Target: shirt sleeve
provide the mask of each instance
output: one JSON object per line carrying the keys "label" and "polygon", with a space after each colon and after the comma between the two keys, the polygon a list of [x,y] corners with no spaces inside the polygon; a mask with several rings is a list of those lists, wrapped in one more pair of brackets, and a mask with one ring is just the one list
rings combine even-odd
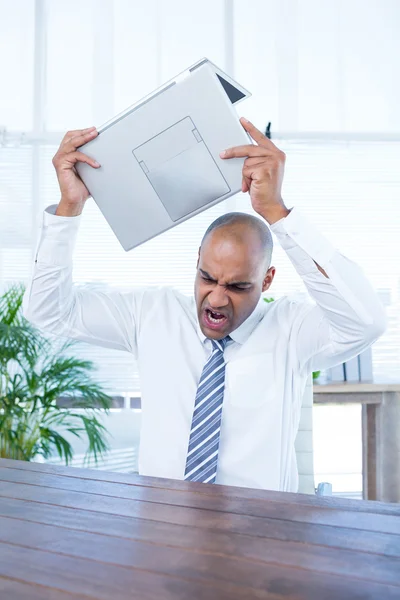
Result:
{"label": "shirt sleeve", "polygon": [[[297,311],[291,334],[295,349],[297,367],[312,370],[324,369],[348,360],[363,351],[375,341],[386,329],[386,318],[385,313],[376,293],[359,266],[339,252],[297,209],[293,209],[287,217],[272,225],[271,229],[302,279],[315,304],[304,305]],[[318,269],[316,263],[326,272],[328,279]]]}
{"label": "shirt sleeve", "polygon": [[69,338],[83,341],[105,347],[128,351],[137,356],[137,334],[143,306],[150,304],[143,299],[150,294],[150,290],[138,288],[125,293],[118,290],[109,289],[103,290],[95,289],[85,286],[80,287],[73,285],[72,277],[73,265],[72,261],[74,248],[81,217],[64,217],[55,215],[56,206],[50,206],[44,213],[31,280],[26,290],[23,306],[25,317],[37,327],[47,332]]}

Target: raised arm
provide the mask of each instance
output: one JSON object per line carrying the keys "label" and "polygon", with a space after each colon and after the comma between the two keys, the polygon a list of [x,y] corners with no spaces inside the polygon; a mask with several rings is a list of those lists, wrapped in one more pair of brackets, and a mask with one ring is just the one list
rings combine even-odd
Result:
{"label": "raised arm", "polygon": [[289,215],[271,227],[283,248],[302,279],[315,304],[304,304],[295,311],[296,316],[291,326],[291,343],[294,351],[293,358],[300,369],[305,368],[308,372],[327,368],[345,361],[357,355],[368,347],[386,330],[386,318],[384,310],[373,288],[359,266],[336,250],[324,237],[297,209],[293,209]]}
{"label": "raised arm", "polygon": [[244,164],[242,190],[249,192],[254,210],[268,222],[301,277],[317,306],[300,306],[291,325],[290,338],[293,359],[297,361],[297,367],[309,370],[328,367],[348,359],[365,349],[383,333],[386,327],[386,317],[377,295],[359,267],[340,253],[295,209],[291,212],[282,201],[281,191],[284,173],[285,155],[268,139],[249,122],[242,118],[242,124],[257,144],[231,148],[222,154],[222,158],[247,157]]}
{"label": "raised arm", "polygon": [[133,293],[107,292],[75,287],[72,281],[72,256],[81,213],[89,196],[89,192],[76,173],[75,166],[78,161],[85,162],[94,168],[100,167],[95,160],[79,152],[76,148],[98,135],[95,128],[83,130],[67,132],[53,160],[58,179],[61,195],[59,204],[49,208],[44,212],[42,228],[34,263],[32,278],[24,297],[24,314],[35,325],[48,332],[108,347],[136,352],[136,332],[144,291],[139,290]]}

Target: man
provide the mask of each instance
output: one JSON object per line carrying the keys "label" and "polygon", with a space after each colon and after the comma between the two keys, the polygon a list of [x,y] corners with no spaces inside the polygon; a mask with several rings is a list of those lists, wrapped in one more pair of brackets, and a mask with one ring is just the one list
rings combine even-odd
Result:
{"label": "man", "polygon": [[[368,347],[385,330],[385,316],[375,293],[357,265],[340,254],[296,209],[288,210],[281,197],[285,155],[249,122],[242,118],[242,125],[257,144],[228,149],[221,158],[244,157],[242,190],[249,193],[254,210],[261,218],[234,213],[218,219],[207,231],[200,248],[195,283],[195,299],[188,298],[171,289],[135,289],[130,293],[105,292],[74,288],[72,281],[72,252],[82,210],[89,194],[73,167],[80,160],[98,169],[99,164],[76,149],[97,135],[95,128],[67,133],[53,161],[57,173],[61,194],[59,205],[46,210],[31,283],[25,296],[25,314],[32,322],[46,331],[100,345],[132,352],[138,360],[141,379],[142,405],[142,424],[139,468],[140,474],[295,492],[298,482],[294,445],[306,379],[313,370],[323,369],[351,358]],[[259,298],[272,284],[276,270],[270,264],[272,244],[267,222],[305,283],[314,303],[295,302],[285,298],[267,304]]]}

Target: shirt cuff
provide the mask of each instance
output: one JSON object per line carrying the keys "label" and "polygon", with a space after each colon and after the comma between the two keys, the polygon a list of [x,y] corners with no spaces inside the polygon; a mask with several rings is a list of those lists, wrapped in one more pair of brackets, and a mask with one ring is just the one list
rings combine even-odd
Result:
{"label": "shirt cuff", "polygon": [[81,219],[81,215],[72,217],[59,216],[55,214],[58,205],[51,205],[44,210],[41,231],[35,259],[35,263],[58,266],[67,266],[71,262],[77,234]]}
{"label": "shirt cuff", "polygon": [[323,268],[327,267],[337,250],[303,214],[298,209],[293,208],[288,216],[275,223],[270,227],[272,231],[276,236],[281,246],[287,253],[300,274],[306,274],[317,270],[316,263]]}

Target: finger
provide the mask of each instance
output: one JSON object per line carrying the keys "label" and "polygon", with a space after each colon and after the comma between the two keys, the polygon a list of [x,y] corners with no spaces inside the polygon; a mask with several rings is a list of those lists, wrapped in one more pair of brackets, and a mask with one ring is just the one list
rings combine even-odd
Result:
{"label": "finger", "polygon": [[77,130],[68,132],[64,137],[61,143],[61,146],[64,146],[69,143],[78,136],[87,135],[93,135],[94,137],[94,132],[96,132],[97,131],[95,127],[91,127],[93,128],[89,128],[82,130]]}
{"label": "finger", "polygon": [[245,193],[249,191],[250,191],[251,181],[252,180],[247,177],[243,176],[242,181],[242,192]]}
{"label": "finger", "polygon": [[265,147],[253,145],[244,145],[230,148],[220,153],[220,157],[225,159],[230,158],[258,157],[269,156],[271,155],[271,152],[266,149]]}
{"label": "finger", "polygon": [[260,156],[248,158],[244,161],[244,163],[243,167],[245,168],[254,167],[263,164],[267,163],[272,160],[270,156],[270,155],[266,157],[258,157]]}
{"label": "finger", "polygon": [[66,141],[62,146],[62,151],[67,153],[75,151],[78,148],[98,136],[98,131],[95,129],[88,132],[79,134]]}
{"label": "finger", "polygon": [[283,152],[279,151],[276,155],[269,155],[266,157],[261,157],[249,158],[244,161],[243,168],[243,173],[246,172],[246,174],[257,171],[262,170],[265,172],[274,171],[285,165],[286,156]]}
{"label": "finger", "polygon": [[271,150],[278,150],[277,146],[259,130],[249,121],[243,117],[239,120],[244,128],[250,135],[259,145]]}
{"label": "finger", "polygon": [[80,134],[84,134],[96,129],[97,128],[93,126],[91,127],[79,130],[72,130],[67,132],[64,136],[61,142],[61,144],[68,140],[69,140],[76,136]]}
{"label": "finger", "polygon": [[249,177],[251,174],[261,170],[264,171],[268,171],[272,170],[274,166],[274,162],[264,161],[257,162],[251,165],[248,165],[244,164],[242,171],[243,174]]}
{"label": "finger", "polygon": [[274,169],[272,164],[270,165],[264,162],[250,167],[244,167],[242,171],[242,176],[249,178],[252,180],[259,180],[266,176],[270,177]]}
{"label": "finger", "polygon": [[58,160],[55,160],[55,165],[62,169],[65,168],[69,168],[79,162],[85,163],[92,167],[97,169],[101,166],[96,160],[79,151],[74,151],[76,152],[71,152],[67,154],[63,157],[59,157]]}

